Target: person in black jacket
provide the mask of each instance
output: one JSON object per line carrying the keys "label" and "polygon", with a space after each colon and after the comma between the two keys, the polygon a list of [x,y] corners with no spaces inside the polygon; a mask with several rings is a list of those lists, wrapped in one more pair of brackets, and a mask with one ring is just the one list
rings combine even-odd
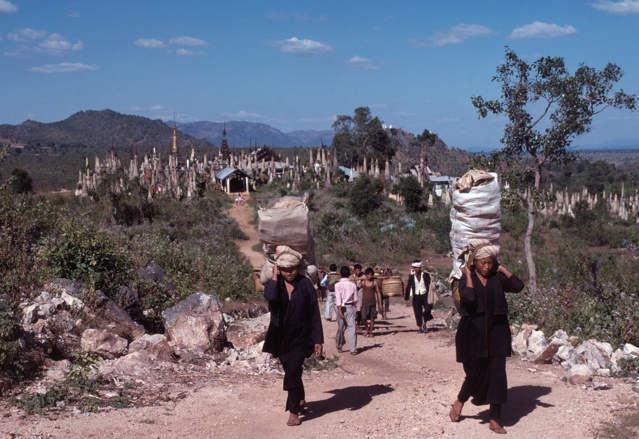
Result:
{"label": "person in black jacket", "polygon": [[300,274],[302,255],[286,246],[278,246],[276,250],[276,267],[273,267],[273,276],[264,284],[264,298],[268,301],[271,318],[262,350],[280,359],[285,374],[283,387],[288,393],[286,408],[289,413],[288,426],[301,425],[300,413],[305,407],[305,393],[302,377],[304,359],[314,354],[318,357],[322,355],[324,339],[316,292],[312,281]]}
{"label": "person in black jacket", "polygon": [[507,399],[506,357],[511,356],[511,339],[510,328],[507,316],[508,309],[505,292],[518,293],[524,288],[523,282],[505,267],[497,263],[498,247],[485,243],[478,248],[474,256],[474,266],[469,268],[467,264],[462,269],[463,275],[460,280],[461,307],[460,312],[461,317],[456,334],[456,360],[464,365],[465,378],[457,398],[450,409],[450,420],[459,423],[464,403],[472,396],[472,403],[476,405],[489,404],[489,429],[496,433],[505,434],[505,430],[500,422],[501,406]]}
{"label": "person in black jacket", "polygon": [[432,310],[432,305],[428,304],[428,295],[429,289],[435,285],[431,286],[432,278],[429,273],[422,271],[422,262],[416,259],[411,265],[413,273],[409,277],[406,285],[405,296],[405,300],[408,307],[411,295],[413,299],[412,304],[418,330],[418,333],[426,333],[427,329],[426,322],[433,319]]}

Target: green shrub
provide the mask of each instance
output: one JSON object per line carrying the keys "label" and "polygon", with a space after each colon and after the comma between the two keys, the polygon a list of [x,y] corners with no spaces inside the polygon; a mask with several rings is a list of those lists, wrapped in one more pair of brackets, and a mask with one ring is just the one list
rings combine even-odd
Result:
{"label": "green shrub", "polygon": [[[17,319],[14,312],[10,311],[7,307],[0,307],[0,384],[5,380],[11,380],[16,378],[17,367],[20,362],[20,355],[21,349],[17,338],[18,332],[18,326]],[[0,385],[0,394],[3,386]]]}
{"label": "green shrub", "polygon": [[75,222],[64,222],[61,227],[61,234],[55,237],[47,243],[47,247],[43,252],[43,257],[47,265],[55,276],[76,280],[97,290],[101,290],[108,294],[112,293],[119,285],[127,285],[131,277],[132,261],[125,249],[118,245],[114,238],[109,232],[99,229],[91,224]]}
{"label": "green shrub", "polygon": [[0,292],[9,295],[11,302],[17,302],[22,300],[30,294],[33,286],[38,285],[46,275],[41,262],[38,257],[38,251],[43,240],[58,228],[58,216],[50,203],[45,200],[36,198],[30,195],[14,195],[0,190],[0,226],[3,230],[0,234]]}
{"label": "green shrub", "polygon": [[619,377],[635,377],[639,376],[639,357],[635,356],[628,356],[630,357],[620,359],[616,362],[619,369],[615,375]]}
{"label": "green shrub", "polygon": [[396,193],[400,195],[404,200],[406,211],[413,212],[420,210],[424,190],[416,177],[411,175],[400,180],[396,188]]}
{"label": "green shrub", "polygon": [[19,168],[14,168],[8,181],[8,186],[14,194],[22,194],[29,193],[33,192],[33,182],[32,178],[26,170]]}
{"label": "green shrub", "polygon": [[367,176],[362,176],[350,185],[352,185],[349,196],[349,203],[351,211],[357,216],[361,218],[366,216],[380,208],[382,204],[382,198],[381,196],[384,189],[383,183],[378,179],[372,179]]}

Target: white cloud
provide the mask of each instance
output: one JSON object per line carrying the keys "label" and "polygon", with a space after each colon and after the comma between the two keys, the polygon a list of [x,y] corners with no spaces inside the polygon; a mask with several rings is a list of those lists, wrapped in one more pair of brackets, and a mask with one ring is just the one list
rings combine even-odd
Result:
{"label": "white cloud", "polygon": [[168,41],[172,44],[187,46],[204,46],[209,44],[205,41],[197,38],[187,36],[178,37],[172,38]]}
{"label": "white cloud", "polygon": [[351,66],[365,70],[376,70],[380,68],[380,67],[374,64],[370,59],[357,56],[353,56],[346,62]]}
{"label": "white cloud", "polygon": [[7,37],[10,41],[19,42],[32,42],[43,38],[47,35],[46,31],[39,30],[35,30],[30,28],[24,28],[8,34]]}
{"label": "white cloud", "polygon": [[34,67],[27,69],[29,72],[46,74],[57,73],[70,73],[82,71],[95,71],[100,69],[100,67],[95,65],[90,65],[79,63],[62,63],[58,64],[49,64],[38,67]]}
{"label": "white cloud", "polygon": [[67,18],[79,18],[80,16],[80,14],[76,11],[70,11],[64,16]]}
{"label": "white cloud", "polygon": [[296,56],[313,55],[319,55],[335,51],[331,46],[317,41],[304,39],[298,39],[297,36],[286,40],[274,41],[267,42],[267,44],[278,49],[283,53]]}
{"label": "white cloud", "polygon": [[154,39],[139,39],[134,42],[136,46],[149,49],[166,49],[167,47],[165,43],[160,40]]}
{"label": "white cloud", "polygon": [[0,15],[6,15],[18,12],[18,7],[14,5],[14,4],[7,0],[0,0]]}
{"label": "white cloud", "polygon": [[445,31],[436,33],[433,37],[421,40],[415,39],[410,40],[409,44],[416,48],[431,47],[441,47],[451,45],[461,44],[470,39],[490,36],[494,34],[492,30],[484,26],[475,24],[468,24],[460,23]]}
{"label": "white cloud", "polygon": [[626,15],[639,14],[639,0],[625,0],[618,2],[602,0],[598,0],[596,3],[592,4],[592,7],[610,14],[619,15]]}
{"label": "white cloud", "polygon": [[175,53],[180,56],[193,56],[198,54],[195,51],[182,48],[175,50]]}
{"label": "white cloud", "polygon": [[510,39],[548,38],[558,37],[576,34],[577,32],[573,26],[569,25],[562,27],[555,24],[550,24],[539,22],[533,22],[533,23],[518,27],[513,30],[509,36]]}
{"label": "white cloud", "polygon": [[78,51],[83,49],[83,43],[80,41],[73,43],[65,39],[61,34],[54,33],[47,36],[45,40],[38,44],[38,48],[39,47],[46,52],[53,55],[62,55],[68,51]]}
{"label": "white cloud", "polygon": [[28,28],[24,28],[8,34],[6,39],[18,43],[22,43],[16,48],[10,48],[4,51],[5,56],[18,57],[27,57],[35,54],[42,53],[59,56],[71,51],[77,51],[82,50],[84,46],[82,41],[72,42],[67,39],[58,33],[49,33],[46,31]]}

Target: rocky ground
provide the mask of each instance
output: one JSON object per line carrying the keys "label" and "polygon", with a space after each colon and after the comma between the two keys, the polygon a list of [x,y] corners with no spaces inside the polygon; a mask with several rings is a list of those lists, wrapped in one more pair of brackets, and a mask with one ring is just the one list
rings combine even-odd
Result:
{"label": "rocky ground", "polygon": [[[338,354],[332,341],[337,323],[324,321],[327,358],[338,357],[338,368],[304,373],[309,410],[300,427],[287,427],[284,408],[286,393],[281,390],[282,374],[274,368],[259,373],[252,369],[215,368],[186,365],[181,368],[159,369],[133,383],[141,388],[155,389],[137,400],[142,406],[91,413],[69,410],[55,411],[43,416],[26,416],[20,409],[3,406],[0,433],[20,438],[164,438],[169,437],[214,438],[292,438],[304,436],[309,438],[466,437],[494,437],[487,424],[487,407],[465,406],[461,423],[451,423],[447,414],[463,379],[462,367],[454,361],[453,332],[448,330],[417,334],[411,310],[398,298],[393,301],[387,320],[380,322],[375,338],[358,338],[358,355]],[[592,386],[567,384],[563,379],[564,369],[557,365],[535,365],[513,356],[508,362],[509,400],[503,411],[503,422],[510,434],[520,438],[593,437],[600,423],[611,421],[615,415],[635,408],[639,399],[632,382],[607,377],[609,389],[596,391]],[[259,330],[266,321],[264,316],[245,323]]]}
{"label": "rocky ground", "polygon": [[[299,427],[286,426],[288,415],[284,410],[286,395],[282,388],[282,374],[277,362],[260,353],[258,342],[262,339],[268,320],[267,315],[232,323],[227,332],[229,339],[238,348],[211,356],[183,355],[178,358],[149,351],[159,359],[146,368],[133,361],[128,374],[107,374],[102,393],[125,394],[133,406],[124,409],[102,408],[96,413],[60,406],[42,415],[28,415],[21,409],[0,400],[0,437],[11,438],[294,438],[420,438],[495,437],[488,429],[487,407],[465,406],[461,423],[451,423],[448,414],[463,379],[462,367],[454,359],[454,332],[449,329],[417,334],[411,307],[407,308],[401,298],[393,298],[388,319],[379,322],[375,338],[358,338],[358,356],[337,353],[333,342],[337,323],[324,321],[326,367],[336,363],[337,367],[306,372],[304,376],[309,410]],[[504,407],[502,421],[510,436],[521,438],[596,438],[601,425],[617,421],[622,414],[638,410],[637,383],[631,380],[599,378],[596,387],[592,382],[576,385],[567,383],[564,368],[558,365],[539,365],[514,357],[508,360],[509,401]],[[254,266],[260,266],[264,257],[251,249],[257,238],[246,207],[234,206],[231,212],[251,239],[237,243]],[[29,386],[30,391],[44,390],[57,377],[49,373]],[[225,303],[224,311],[236,315],[253,315],[260,306],[251,304],[251,312],[243,313],[238,304]],[[113,363],[108,360],[103,370],[113,370]],[[439,306],[452,306],[444,300]]]}

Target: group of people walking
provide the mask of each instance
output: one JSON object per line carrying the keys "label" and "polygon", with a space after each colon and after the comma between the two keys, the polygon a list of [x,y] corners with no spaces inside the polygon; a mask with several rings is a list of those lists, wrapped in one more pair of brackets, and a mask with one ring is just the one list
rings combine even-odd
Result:
{"label": "group of people walking", "polygon": [[338,274],[336,264],[331,264],[329,273],[324,273],[320,266],[319,297],[323,296],[322,291],[326,289],[326,297],[324,317],[327,321],[332,321],[332,315],[336,315],[338,325],[335,339],[337,352],[342,352],[343,348],[347,341],[349,352],[353,355],[357,355],[357,335],[359,331],[366,337],[373,337],[378,311],[386,318],[386,312],[380,286],[376,279],[373,268],[369,267],[362,273],[362,266],[357,264],[352,267],[342,266]]}
{"label": "group of people walking", "polygon": [[[489,430],[501,434],[507,433],[500,420],[502,405],[507,399],[506,358],[512,354],[505,292],[518,293],[524,288],[523,282],[497,261],[499,248],[487,242],[476,242],[472,256],[462,270],[463,275],[459,281],[461,302],[459,313],[461,317],[456,334],[456,361],[462,363],[465,376],[456,400],[451,406],[449,416],[452,422],[461,422],[463,405],[470,399],[474,405],[489,405]],[[272,278],[264,286],[264,297],[268,301],[271,318],[263,350],[280,359],[284,372],[284,388],[288,393],[286,409],[289,413],[288,426],[301,425],[300,416],[306,408],[306,404],[302,373],[304,359],[314,354],[319,357],[323,354],[324,338],[317,289],[309,279],[303,275],[302,256],[287,246],[278,246]],[[362,275],[362,266],[342,266],[338,272],[336,264],[331,264],[329,273],[320,273],[320,287],[326,287],[326,301],[323,318],[330,321],[336,313],[338,325],[335,341],[337,350],[341,352],[347,341],[350,354],[357,355],[357,315],[359,310],[364,336],[372,337],[378,312],[386,319],[386,311],[380,286],[375,279],[373,268],[367,268]],[[426,323],[432,318],[433,303],[429,298],[436,286],[433,274],[423,270],[423,263],[417,259],[411,265],[411,273],[405,285],[404,296],[408,307],[411,301],[419,334],[428,332]]]}

